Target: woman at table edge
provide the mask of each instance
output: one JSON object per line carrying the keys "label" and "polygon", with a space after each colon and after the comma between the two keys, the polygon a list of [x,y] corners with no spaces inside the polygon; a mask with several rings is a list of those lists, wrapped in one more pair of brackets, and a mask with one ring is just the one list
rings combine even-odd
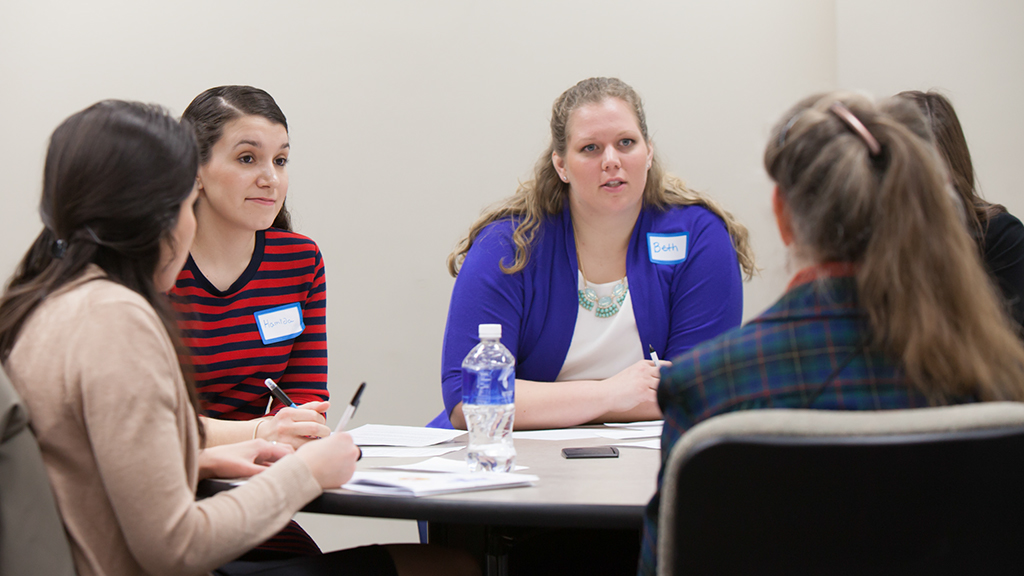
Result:
{"label": "woman at table edge", "polygon": [[915,103],[927,120],[935,145],[946,164],[953,187],[964,207],[970,234],[977,244],[985,267],[1001,290],[1008,312],[1018,325],[1018,333],[1024,336],[1024,225],[1002,205],[986,201],[978,193],[972,159],[963,130],[951,102],[939,92],[905,91],[895,95]]}
{"label": "woman at table edge", "polygon": [[[45,226],[25,255],[0,300],[0,359],[28,410],[79,574],[253,574],[254,564],[230,561],[281,528],[294,514],[326,488],[337,488],[352,477],[360,451],[347,433],[334,434],[298,447],[258,439],[206,448],[195,388],[181,366],[184,349],[177,340],[175,320],[165,297],[185,261],[196,227],[193,211],[198,154],[193,133],[158,106],[107,99],[68,117],[52,134],[46,157],[39,213]],[[418,545],[368,547],[257,565],[261,574],[336,573],[343,568],[359,574],[478,572],[466,556]],[[253,477],[234,490],[196,501],[195,492],[199,478],[236,478]]]}
{"label": "woman at table edge", "polygon": [[442,387],[445,409],[430,425],[463,428],[461,362],[477,341],[477,325],[484,323],[502,324],[503,342],[516,358],[516,429],[564,427],[592,422],[649,420],[661,417],[654,397],[660,373],[649,358],[650,347],[668,359],[740,323],[742,310],[741,266],[748,278],[755,270],[745,227],[709,197],[688,188],[677,178],[665,172],[654,150],[640,96],[629,86],[616,78],[589,78],[566,90],[552,105],[551,143],[535,165],[534,178],[519,187],[516,194],[483,213],[448,258],[449,271],[456,279],[449,309],[442,356]]}
{"label": "woman at table edge", "polygon": [[[253,86],[229,85],[210,88],[195,97],[182,114],[196,134],[200,158],[196,211],[197,231],[186,262],[169,295],[178,315],[183,340],[190,349],[197,389],[206,411],[202,416],[211,446],[254,438],[288,442],[296,448],[310,439],[330,434],[323,415],[328,407],[327,369],[326,280],[323,259],[314,241],[291,230],[290,216],[285,204],[289,188],[288,164],[291,148],[286,116],[269,93]],[[259,314],[293,304],[301,332],[267,340],[257,326]],[[264,382],[269,376],[301,409],[295,410],[273,400]]]}
{"label": "woman at table edge", "polygon": [[797,271],[784,295],[765,312],[743,326],[693,348],[663,374],[657,397],[664,414],[659,489],[646,509],[639,575],[656,574],[660,493],[665,462],[686,430],[713,416],[731,411],[764,408],[809,408],[825,410],[885,410],[979,401],[1024,400],[1024,350],[1000,304],[995,287],[982,267],[976,247],[963,223],[962,205],[947,186],[947,174],[923,118],[913,104],[894,98],[877,103],[861,95],[840,92],[810,96],[792,107],[773,128],[764,155],[765,168],[775,184],[772,201],[780,235]]}

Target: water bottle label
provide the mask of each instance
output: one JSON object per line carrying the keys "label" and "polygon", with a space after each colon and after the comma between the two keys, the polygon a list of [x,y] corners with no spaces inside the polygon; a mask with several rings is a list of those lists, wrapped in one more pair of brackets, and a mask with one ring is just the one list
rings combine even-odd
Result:
{"label": "water bottle label", "polygon": [[467,368],[463,368],[463,404],[491,405],[496,404],[512,404],[514,400],[514,366],[495,369],[474,370]]}

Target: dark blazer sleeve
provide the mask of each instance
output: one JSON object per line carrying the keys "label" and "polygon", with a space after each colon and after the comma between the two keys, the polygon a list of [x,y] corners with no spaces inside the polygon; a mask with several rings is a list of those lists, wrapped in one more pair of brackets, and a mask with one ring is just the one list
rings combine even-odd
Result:
{"label": "dark blazer sleeve", "polygon": [[1024,334],[1024,226],[1019,219],[1008,213],[1001,213],[989,220],[984,243],[984,263],[988,271],[996,282],[1008,305],[1010,313],[1017,324],[1021,334]]}

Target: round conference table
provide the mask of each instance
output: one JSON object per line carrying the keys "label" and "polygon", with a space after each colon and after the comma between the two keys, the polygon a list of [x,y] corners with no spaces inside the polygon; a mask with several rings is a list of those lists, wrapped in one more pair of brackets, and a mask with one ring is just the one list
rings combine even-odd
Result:
{"label": "round conference table", "polygon": [[[563,447],[606,446],[620,441],[601,438],[567,440],[516,439],[517,465],[526,466],[522,473],[538,476],[540,480],[532,486],[485,490],[418,497],[362,494],[342,489],[328,490],[305,507],[304,512],[344,515],[423,520],[428,522],[429,542],[462,547],[483,555],[488,574],[507,574],[507,548],[502,545],[509,528],[567,528],[629,530],[639,535],[644,508],[654,493],[660,462],[660,450],[620,447],[618,458],[566,459],[560,454]],[[358,470],[369,470],[383,466],[419,462],[426,458],[366,458],[359,461]],[[201,482],[200,495],[204,496],[233,487],[229,481],[208,481]],[[443,455],[447,459],[464,459],[466,434],[448,444],[461,446],[461,450]]]}

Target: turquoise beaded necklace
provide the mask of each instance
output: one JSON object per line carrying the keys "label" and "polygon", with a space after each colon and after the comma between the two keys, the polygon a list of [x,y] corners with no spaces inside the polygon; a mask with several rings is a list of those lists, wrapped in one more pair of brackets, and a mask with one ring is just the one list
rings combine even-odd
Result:
{"label": "turquoise beaded necklace", "polygon": [[608,318],[619,312],[628,292],[628,281],[625,276],[614,286],[611,295],[599,297],[594,289],[588,286],[585,274],[581,267],[581,274],[583,275],[584,285],[583,289],[578,290],[578,297],[580,306],[589,311],[593,309],[597,317],[602,318]]}

